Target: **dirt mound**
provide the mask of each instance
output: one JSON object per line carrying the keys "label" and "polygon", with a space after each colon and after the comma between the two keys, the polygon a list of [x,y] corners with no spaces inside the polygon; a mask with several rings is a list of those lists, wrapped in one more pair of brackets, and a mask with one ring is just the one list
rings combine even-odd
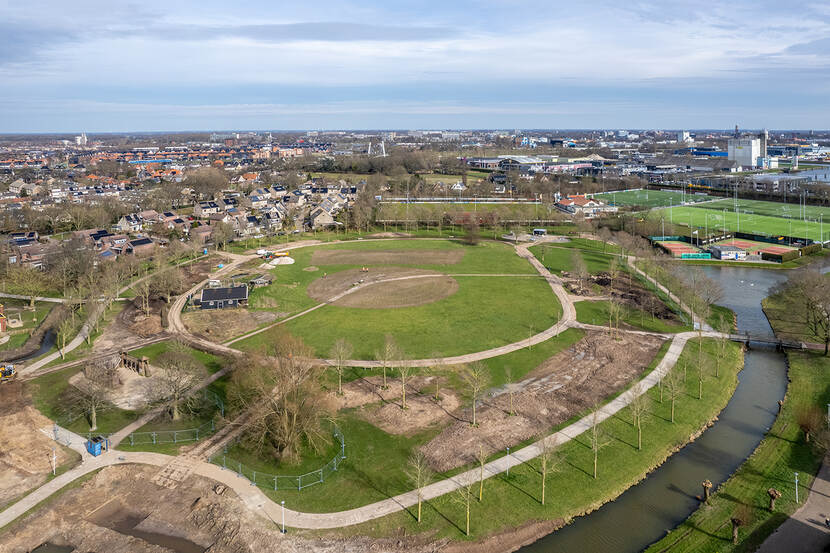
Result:
{"label": "dirt mound", "polygon": [[319,268],[315,266],[309,266],[302,269],[302,270],[306,272],[315,272],[319,270]]}
{"label": "dirt mound", "polygon": [[437,250],[422,250],[418,249],[406,250],[359,250],[337,249],[335,250],[316,250],[312,255],[311,262],[317,265],[448,265],[457,263],[464,257],[464,251],[459,249]]}
{"label": "dirt mound", "polygon": [[183,314],[182,319],[187,329],[195,335],[220,343],[254,330],[260,326],[274,321],[282,314],[266,311],[251,311],[241,308],[233,309],[211,310],[194,310]]}
{"label": "dirt mound", "polygon": [[437,402],[432,396],[436,376],[420,376],[411,378],[407,383],[407,410],[401,409],[401,385],[398,379],[388,379],[388,388],[382,388],[382,377],[362,378],[348,383],[343,386],[344,395],[336,398],[339,408],[370,406],[361,411],[361,415],[369,422],[390,434],[411,435],[438,423],[446,424],[453,421],[460,404],[456,395],[449,390],[440,390],[440,398]]}
{"label": "dirt mound", "polygon": [[546,360],[523,380],[512,385],[514,415],[510,416],[510,387],[491,390],[486,399],[481,401],[477,416],[478,428],[470,427],[469,407],[461,415],[459,419],[421,449],[436,470],[444,471],[472,461],[460,453],[477,451],[479,442],[483,444],[486,452],[492,453],[534,436],[590,408],[607,397],[623,389],[639,375],[655,356],[662,342],[658,337],[623,335],[618,342],[606,334],[591,332],[571,347]]}
{"label": "dirt mound", "polygon": [[330,302],[334,305],[359,308],[395,308],[415,306],[434,302],[454,294],[458,289],[458,283],[452,278],[439,272],[395,267],[387,268],[351,269],[324,276],[310,284],[307,290],[309,296],[321,302]]}

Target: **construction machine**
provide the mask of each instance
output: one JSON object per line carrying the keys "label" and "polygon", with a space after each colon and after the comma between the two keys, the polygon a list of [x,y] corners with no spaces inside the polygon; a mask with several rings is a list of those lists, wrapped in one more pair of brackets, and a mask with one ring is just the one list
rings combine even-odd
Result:
{"label": "construction machine", "polygon": [[0,368],[0,383],[10,382],[16,378],[17,374],[16,370],[13,364],[3,364]]}

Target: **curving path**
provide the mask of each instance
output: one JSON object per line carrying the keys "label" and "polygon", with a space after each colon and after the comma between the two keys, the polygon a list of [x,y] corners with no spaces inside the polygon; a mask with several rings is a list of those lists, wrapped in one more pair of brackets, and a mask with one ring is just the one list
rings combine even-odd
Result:
{"label": "curving path", "polygon": [[[131,463],[165,466],[178,457],[146,452],[126,452],[112,450],[97,458],[84,455],[82,464],[52,480],[0,513],[0,527],[11,522],[66,485],[84,475],[107,466]],[[381,501],[350,510],[331,513],[307,513],[285,509],[286,526],[308,529],[330,529],[359,524],[403,510],[417,504],[417,492],[413,490]],[[200,460],[187,459],[191,473],[220,482],[234,490],[245,505],[260,516],[276,520],[282,515],[281,506],[273,501],[249,481],[233,472]],[[658,383],[676,363],[687,341],[698,336],[697,332],[674,334],[668,351],[654,370],[641,380],[640,393],[644,393]],[[479,468],[474,468],[450,478],[433,483],[423,488],[422,495],[425,501],[453,492],[460,487],[479,482]],[[484,465],[486,479],[537,457],[540,453],[539,441]],[[627,406],[637,395],[633,388],[597,410],[598,422],[605,421]],[[560,445],[575,438],[590,428],[594,417],[592,413],[553,434]],[[704,332],[703,337],[719,337],[719,332]]]}

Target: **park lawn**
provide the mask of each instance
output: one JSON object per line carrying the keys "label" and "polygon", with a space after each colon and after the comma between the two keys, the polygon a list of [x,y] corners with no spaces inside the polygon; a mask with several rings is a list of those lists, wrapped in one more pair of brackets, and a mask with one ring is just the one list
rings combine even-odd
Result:
{"label": "park lawn", "polygon": [[565,242],[558,242],[554,245],[561,248],[569,248],[574,249],[599,251],[603,253],[620,253],[620,249],[619,246],[604,241],[578,237],[574,237]]}
{"label": "park lawn", "polygon": [[[219,356],[192,348],[188,346],[184,346],[185,351],[196,361],[204,366],[210,374],[217,372],[225,367],[226,361]],[[159,357],[173,348],[173,344],[170,340],[151,344],[128,352],[131,356],[140,358],[146,356],[151,364],[155,364]]]}
{"label": "park lawn", "polygon": [[[735,473],[713,493],[709,506],[700,508],[683,523],[646,551],[656,552],[754,552],[766,538],[797,509],[792,482],[794,471],[799,473],[799,483],[802,505],[821,462],[822,454],[805,442],[795,415],[800,405],[817,406],[822,411],[830,401],[830,359],[815,352],[789,351],[789,383],[782,410],[769,432],[753,453]],[[753,507],[754,521],[740,529],[740,540],[738,545],[731,544],[731,525],[729,520],[739,502]],[[782,492],[782,497],[776,501],[776,513],[769,513],[767,490],[774,487]]]}
{"label": "park lawn", "polygon": [[[424,503],[423,520],[419,525],[414,518],[414,508],[376,520],[325,534],[382,536],[421,533],[433,540],[446,537],[457,540],[475,540],[501,532],[510,531],[531,521],[565,519],[584,514],[615,498],[688,442],[691,437],[705,427],[727,403],[737,384],[737,374],[743,363],[740,347],[730,343],[728,360],[723,364],[720,379],[711,376],[704,381],[702,401],[697,399],[697,379],[694,374],[688,379],[686,392],[675,403],[675,423],[670,422],[670,400],[659,403],[657,387],[647,392],[652,399],[651,413],[643,422],[643,450],[636,450],[637,436],[628,407],[600,425],[608,441],[598,457],[599,478],[592,478],[592,452],[588,445],[587,433],[558,447],[559,471],[548,475],[546,506],[540,504],[540,478],[538,458],[510,470],[510,477],[501,474],[484,481],[484,502],[473,501],[471,509],[471,537],[463,535],[464,509],[455,502],[456,494],[450,494]],[[285,499],[288,506],[318,512],[339,510],[365,504],[368,496],[383,498],[412,489],[402,476],[403,457],[391,467],[382,466],[387,483],[400,482],[400,486],[376,489],[373,474],[375,457],[368,461],[351,457],[329,482],[298,492],[268,493],[275,499]],[[347,465],[361,462],[360,472],[368,482],[354,491],[361,495],[343,505],[341,484]],[[695,365],[697,360],[697,345],[693,339],[681,355]],[[714,341],[705,339],[704,350],[709,362],[716,346]],[[320,495],[313,497],[304,495],[310,491]],[[349,433],[345,433],[348,453]],[[680,362],[674,370],[682,372]]]}
{"label": "park lawn", "polygon": [[613,256],[599,252],[593,249],[583,250],[572,248],[564,248],[558,247],[558,244],[542,244],[528,248],[541,263],[549,270],[560,274],[564,271],[573,272],[573,263],[575,254],[581,256],[589,273],[594,274],[608,271],[610,262]]}
{"label": "park lawn", "polygon": [[296,314],[320,303],[306,295],[307,286],[327,273],[367,266],[379,266],[383,265],[356,264],[322,265],[312,272],[305,269],[316,266],[311,262],[315,250],[342,249],[364,251],[393,250],[436,250],[459,249],[465,253],[458,263],[449,265],[421,264],[406,266],[439,271],[449,274],[485,274],[490,273],[535,274],[535,269],[525,260],[517,256],[513,248],[505,244],[485,240],[475,246],[468,246],[456,241],[446,240],[369,240],[301,248],[289,252],[296,263],[289,265],[279,265],[270,272],[274,275],[274,282],[269,286],[257,288],[251,292],[249,302],[252,308],[274,310],[287,315]]}
{"label": "park lawn", "polygon": [[[676,207],[671,209],[671,219],[675,225],[690,226],[694,228],[708,229],[713,232],[719,230],[725,225],[727,231],[737,231],[770,236],[791,236],[819,241],[821,231],[826,231],[818,221],[803,221],[759,214],[736,213],[723,210],[719,212],[698,207]],[[669,216],[669,210],[664,209],[650,211],[649,218],[657,219]]]}
{"label": "park lawn", "polygon": [[[71,420],[67,417],[60,404],[61,396],[69,385],[68,379],[81,370],[80,366],[76,366],[47,374],[26,382],[26,389],[31,395],[34,405],[43,415],[69,430],[85,436],[90,429],[88,420],[84,417],[78,417]],[[125,410],[112,406],[100,410],[97,414],[97,428],[96,433],[105,434],[111,434],[137,419],[139,414],[134,411]]]}
{"label": "park lawn", "polygon": [[[50,312],[58,304],[51,302],[36,302],[34,311],[28,310],[29,301],[6,298],[0,298],[0,304],[2,304],[7,317],[16,319],[18,312],[23,323],[22,327],[13,328],[9,327],[9,331],[32,330],[39,326]],[[14,313],[9,312],[9,307],[21,308]]]}
{"label": "park lawn", "polygon": [[[407,356],[414,358],[431,357],[435,351],[444,357],[479,351],[509,344],[526,338],[552,326],[561,318],[562,308],[547,282],[541,279],[501,277],[455,277],[460,286],[456,293],[440,301],[419,306],[394,309],[359,309],[328,305],[285,324],[285,329],[304,340],[320,357],[327,357],[335,341],[344,336],[354,345],[353,357],[360,359],[373,359],[388,333],[394,337]],[[270,332],[263,332],[236,343],[239,349],[258,351],[265,347],[271,339]]]}
{"label": "park lawn", "polygon": [[[620,322],[635,329],[664,333],[673,333],[691,331],[692,327],[678,322],[656,318],[646,311],[628,306],[623,306]],[[575,304],[577,320],[582,323],[608,326],[608,301],[580,301]]]}

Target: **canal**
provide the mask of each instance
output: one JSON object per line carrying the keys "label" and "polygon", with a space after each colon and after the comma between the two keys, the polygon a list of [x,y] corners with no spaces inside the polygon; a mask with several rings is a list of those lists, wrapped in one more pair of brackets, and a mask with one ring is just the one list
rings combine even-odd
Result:
{"label": "canal", "polygon": [[[783,398],[787,385],[786,359],[783,354],[754,344],[745,354],[745,362],[736,391],[715,424],[694,441],[671,457],[643,481],[626,491],[618,498],[590,514],[520,550],[524,553],[581,553],[591,551],[638,552],[649,546],[685,520],[699,505],[698,495],[702,493],[701,482],[708,478],[716,487],[728,478],[755,449],[774,421],[777,413],[777,402]],[[710,266],[704,269],[707,275],[719,282],[724,292],[724,301],[718,302],[736,312],[739,331],[759,335],[772,335],[772,331],[762,310],[761,303],[771,287],[787,278],[784,271],[731,267]]]}

